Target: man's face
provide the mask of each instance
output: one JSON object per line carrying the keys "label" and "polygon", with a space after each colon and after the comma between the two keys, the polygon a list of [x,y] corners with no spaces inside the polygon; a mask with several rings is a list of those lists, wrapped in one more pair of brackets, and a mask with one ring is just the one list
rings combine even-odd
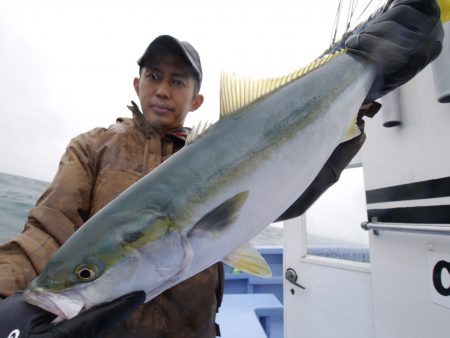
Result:
{"label": "man's face", "polygon": [[150,64],[142,68],[140,78],[134,78],[134,86],[140,101],[142,110],[145,117],[150,124],[162,131],[166,131],[182,127],[185,119],[189,111],[195,111],[203,102],[203,96],[195,93],[195,81],[192,70],[184,61],[174,56],[168,55],[155,62]]}

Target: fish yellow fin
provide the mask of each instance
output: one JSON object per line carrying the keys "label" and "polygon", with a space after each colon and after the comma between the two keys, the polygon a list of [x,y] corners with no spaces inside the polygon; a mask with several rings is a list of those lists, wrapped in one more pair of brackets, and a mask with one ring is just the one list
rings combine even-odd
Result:
{"label": "fish yellow fin", "polygon": [[267,79],[253,79],[237,75],[234,73],[222,73],[220,87],[220,116],[221,118],[229,114],[232,114],[249,105],[256,102],[265,96],[302,77],[315,69],[328,62],[335,57],[344,53],[347,49],[343,49],[331,54],[327,54],[314,61],[307,66],[282,77]]}
{"label": "fish yellow fin", "polygon": [[441,22],[444,23],[450,21],[450,0],[439,0],[437,1],[441,10]]}
{"label": "fish yellow fin", "polygon": [[361,131],[356,122],[357,118],[355,117],[352,121],[352,122],[345,136],[341,142],[345,142],[358,136],[361,135]]}
{"label": "fish yellow fin", "polygon": [[245,244],[223,259],[222,261],[228,265],[246,273],[257,276],[262,277],[272,277],[272,272],[270,267],[261,254],[249,243]]}

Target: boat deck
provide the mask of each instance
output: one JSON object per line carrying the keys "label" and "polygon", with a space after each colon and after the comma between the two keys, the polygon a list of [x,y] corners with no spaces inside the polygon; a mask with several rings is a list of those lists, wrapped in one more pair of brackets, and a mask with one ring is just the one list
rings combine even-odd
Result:
{"label": "boat deck", "polygon": [[225,294],[222,305],[217,317],[217,323],[219,324],[222,338],[246,338],[250,337],[255,338],[279,338],[283,337],[283,306],[279,300],[272,294]]}

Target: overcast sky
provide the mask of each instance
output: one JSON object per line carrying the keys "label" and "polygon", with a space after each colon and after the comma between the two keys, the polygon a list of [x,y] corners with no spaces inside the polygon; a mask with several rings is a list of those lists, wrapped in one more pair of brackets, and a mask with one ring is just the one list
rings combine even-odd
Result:
{"label": "overcast sky", "polygon": [[11,0],[0,0],[0,171],[13,174],[50,181],[55,173],[59,160],[71,138],[94,127],[111,125],[118,116],[130,116],[126,106],[132,100],[137,100],[131,82],[138,72],[136,62],[152,39],[161,34],[170,34],[180,39],[190,41],[200,53],[204,70],[202,92],[205,96],[205,104],[187,118],[186,125],[190,126],[201,120],[215,121],[218,117],[219,78],[222,69],[254,76],[274,76],[290,72],[303,66],[317,57],[329,44],[336,12],[339,0],[310,1],[284,0],[170,1],[113,1]]}

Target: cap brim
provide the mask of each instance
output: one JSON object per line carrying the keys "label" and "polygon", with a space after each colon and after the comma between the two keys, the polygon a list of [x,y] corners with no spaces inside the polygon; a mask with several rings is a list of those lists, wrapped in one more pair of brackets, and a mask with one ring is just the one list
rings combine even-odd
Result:
{"label": "cap brim", "polygon": [[145,52],[141,58],[137,62],[139,66],[143,67],[151,51],[155,46],[162,45],[167,46],[169,49],[174,50],[176,49],[181,52],[186,59],[194,70],[200,82],[201,82],[202,78],[202,72],[199,55],[193,47],[192,45],[185,41],[181,41],[169,35],[161,35],[154,39],[147,48]]}

